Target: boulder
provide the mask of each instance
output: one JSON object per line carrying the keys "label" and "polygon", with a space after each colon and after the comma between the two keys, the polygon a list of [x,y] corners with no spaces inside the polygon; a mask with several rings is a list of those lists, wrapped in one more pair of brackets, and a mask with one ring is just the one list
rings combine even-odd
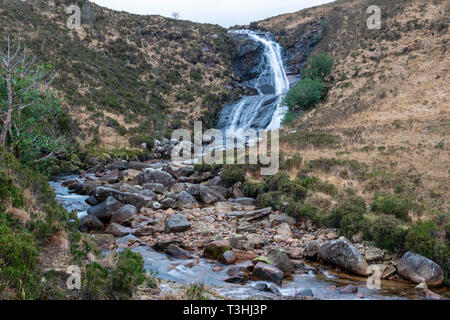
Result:
{"label": "boulder", "polygon": [[234,266],[230,267],[226,273],[229,275],[229,278],[225,279],[225,282],[232,283],[237,283],[242,284],[247,282],[249,278],[250,274],[248,269],[244,266]]}
{"label": "boulder", "polygon": [[364,276],[368,275],[368,265],[367,263],[360,253],[357,248],[352,245],[348,240],[344,239],[339,239],[330,241],[321,246],[318,252],[318,257],[324,261],[338,266],[353,273]]}
{"label": "boulder", "polygon": [[254,269],[253,274],[256,279],[271,281],[277,284],[281,285],[284,274],[281,270],[271,265],[262,262],[258,262],[255,266]]}
{"label": "boulder", "polygon": [[178,208],[178,204],[177,201],[172,198],[168,197],[159,202],[161,206],[164,209],[173,209]]}
{"label": "boulder", "polygon": [[196,257],[189,252],[173,244],[169,244],[167,248],[165,250],[167,254],[175,258],[180,259],[193,259]]}
{"label": "boulder", "polygon": [[91,196],[84,201],[91,206],[95,206],[95,205],[99,204],[99,201],[93,196]]}
{"label": "boulder", "polygon": [[226,201],[225,197],[219,193],[208,187],[204,186],[200,186],[199,191],[199,196],[201,200],[204,204],[212,204],[221,201]]}
{"label": "boulder", "polygon": [[304,258],[314,260],[318,259],[317,258],[318,253],[321,246],[321,242],[317,240],[307,243],[303,253]]}
{"label": "boulder", "polygon": [[248,239],[244,236],[246,235],[238,234],[237,234],[230,239],[230,244],[232,248],[239,250],[249,250],[251,249],[251,245],[249,244]]}
{"label": "boulder", "polygon": [[111,218],[114,213],[119,212],[117,211],[125,205],[112,197],[107,197],[104,201],[97,205],[88,209],[88,215],[91,215],[97,217],[101,222],[105,224],[109,224]]}
{"label": "boulder", "polygon": [[144,199],[145,202],[150,202],[158,200],[158,197],[156,193],[148,189],[145,189],[141,191],[140,194]]}
{"label": "boulder", "polygon": [[167,221],[165,227],[165,231],[168,233],[174,233],[183,232],[189,229],[190,229],[191,226],[187,219],[181,214],[176,214]]}
{"label": "boulder", "polygon": [[219,260],[222,264],[229,265],[230,265],[236,262],[237,258],[233,250],[227,250],[220,256]]}
{"label": "boulder", "polygon": [[97,200],[102,201],[109,197],[112,197],[124,204],[129,204],[135,206],[139,210],[143,207],[144,202],[144,198],[141,196],[133,193],[123,192],[111,188],[103,187],[96,187],[94,196]]}
{"label": "boulder", "polygon": [[132,218],[138,214],[137,209],[135,206],[131,205],[125,205],[111,215],[111,223],[123,224],[124,223]]}
{"label": "boulder", "polygon": [[295,267],[293,263],[291,262],[287,253],[281,249],[279,248],[275,248],[271,250],[270,250],[268,254],[268,258],[270,259],[271,263],[271,265],[276,267],[282,271],[283,271],[285,275],[286,275],[294,271]]}
{"label": "boulder", "polygon": [[399,274],[412,281],[418,284],[424,282],[430,287],[437,286],[441,285],[443,280],[443,270],[438,264],[431,260],[421,255],[411,252],[406,252],[402,257],[399,262],[397,268]]}
{"label": "boulder", "polygon": [[255,199],[253,198],[244,197],[242,198],[238,198],[233,201],[236,203],[238,203],[244,206],[251,206],[255,204]]}
{"label": "boulder", "polygon": [[174,194],[177,194],[183,191],[186,191],[190,185],[186,183],[176,183],[171,187],[170,192]]}
{"label": "boulder", "polygon": [[111,223],[107,228],[105,231],[106,233],[111,234],[116,237],[122,237],[127,235],[130,234],[130,229],[122,226],[119,224],[115,223]]}
{"label": "boulder", "polygon": [[132,181],[136,179],[137,177],[141,172],[140,170],[130,169],[122,171],[121,171],[119,175],[119,180],[126,182]]}
{"label": "boulder", "polygon": [[103,224],[96,216],[87,214],[89,215],[87,215],[81,218],[80,225],[80,230],[83,232],[97,231],[102,230],[104,226]]}
{"label": "boulder", "polygon": [[200,206],[199,205],[196,199],[190,194],[185,191],[181,191],[177,196],[177,204],[179,208],[186,208],[190,209],[193,208],[197,208]]}
{"label": "boulder", "polygon": [[364,256],[367,262],[371,262],[378,261],[382,260],[384,258],[384,254],[383,250],[380,249],[375,247],[370,247],[365,251],[365,255]]}
{"label": "boulder", "polygon": [[173,170],[172,173],[174,177],[178,179],[182,177],[187,177],[193,174],[194,173],[194,169],[193,167],[189,167],[185,166],[187,167],[182,167],[176,170]]}
{"label": "boulder", "polygon": [[218,176],[217,176],[213,178],[207,183],[207,186],[213,187],[212,186],[226,187],[226,186],[223,180]]}
{"label": "boulder", "polygon": [[176,182],[172,175],[167,172],[159,170],[152,169],[148,168],[150,169],[146,169],[137,177],[140,185],[144,185],[150,183],[158,183],[163,184],[165,188],[170,189]]}
{"label": "boulder", "polygon": [[144,184],[143,187],[144,189],[149,190],[155,193],[160,194],[164,193],[165,189],[165,187],[163,184],[159,183],[146,183],[148,184]]}
{"label": "boulder", "polygon": [[227,240],[218,240],[208,243],[204,249],[204,256],[209,259],[216,259],[220,257],[225,251],[231,250],[231,246],[229,241]]}
{"label": "boulder", "polygon": [[162,233],[164,230],[162,228],[150,226],[144,226],[146,227],[142,227],[131,233],[137,237],[141,237],[153,235],[157,233]]}

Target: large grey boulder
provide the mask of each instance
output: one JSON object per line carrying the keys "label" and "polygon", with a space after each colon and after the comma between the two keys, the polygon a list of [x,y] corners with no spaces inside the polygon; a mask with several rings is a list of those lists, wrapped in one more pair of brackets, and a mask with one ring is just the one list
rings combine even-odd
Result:
{"label": "large grey boulder", "polygon": [[177,195],[177,199],[176,200],[179,208],[189,208],[187,209],[193,208],[197,208],[200,206],[199,205],[196,199],[190,194],[184,191],[182,191]]}
{"label": "large grey boulder", "polygon": [[125,205],[111,196],[107,198],[103,202],[93,207],[89,208],[88,213],[90,215],[97,217],[101,222],[105,224],[109,224],[110,221],[112,216],[119,211],[119,209],[123,207]]}
{"label": "large grey boulder", "polygon": [[165,225],[165,231],[168,233],[173,233],[182,232],[188,230],[191,226],[187,219],[181,214],[176,214],[167,221]]}
{"label": "large grey boulder", "polygon": [[429,286],[438,286],[442,284],[443,278],[443,273],[442,269],[438,264],[431,260],[421,255],[411,252],[406,252],[402,257],[398,264],[397,269],[399,274],[416,283],[420,283],[425,282]]}
{"label": "large grey boulder", "polygon": [[353,273],[364,276],[368,275],[368,264],[358,250],[348,240],[344,239],[339,239],[337,240],[333,240],[326,243],[320,247],[318,254],[319,259],[329,263],[333,264]]}
{"label": "large grey boulder", "polygon": [[135,206],[131,205],[125,205],[112,214],[111,221],[111,223],[123,224],[124,223],[132,218],[138,214],[137,209]]}
{"label": "large grey boulder", "polygon": [[139,210],[141,209],[144,203],[144,198],[140,195],[132,193],[122,192],[112,188],[102,187],[96,187],[94,196],[97,200],[102,201],[109,197],[112,197],[124,204],[129,204],[135,206]]}
{"label": "large grey boulder", "polygon": [[138,181],[140,185],[145,185],[151,183],[158,183],[163,184],[165,188],[170,189],[176,182],[172,175],[167,172],[159,170],[149,169],[147,169],[141,173],[138,177]]}

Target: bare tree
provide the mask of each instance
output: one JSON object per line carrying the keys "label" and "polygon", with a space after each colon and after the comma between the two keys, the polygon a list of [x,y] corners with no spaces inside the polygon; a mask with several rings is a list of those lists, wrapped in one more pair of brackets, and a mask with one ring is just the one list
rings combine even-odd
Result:
{"label": "bare tree", "polygon": [[[30,90],[37,88],[43,89],[48,86],[53,79],[54,75],[48,77],[38,73],[39,69],[33,68],[37,58],[28,54],[26,48],[22,46],[19,38],[16,45],[12,44],[8,36],[5,48],[0,48],[0,77],[6,84],[6,91],[7,97],[6,102],[0,104],[0,120],[2,124],[2,129],[0,135],[0,147],[5,145],[8,132],[12,135],[12,125],[17,129],[19,126],[12,121],[15,114],[20,121],[21,111],[32,105],[34,102],[25,102],[21,97],[26,95]],[[27,78],[33,80],[25,83],[20,81]]]}

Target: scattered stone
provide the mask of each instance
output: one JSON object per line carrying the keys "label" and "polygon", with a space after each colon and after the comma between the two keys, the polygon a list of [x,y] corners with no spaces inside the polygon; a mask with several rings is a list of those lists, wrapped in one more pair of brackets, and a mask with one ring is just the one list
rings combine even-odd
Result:
{"label": "scattered stone", "polygon": [[165,227],[165,231],[168,233],[174,233],[183,232],[191,228],[191,225],[186,218],[186,217],[181,214],[176,214],[167,221]]}
{"label": "scattered stone", "polygon": [[245,212],[243,211],[232,211],[225,213],[225,216],[232,218],[239,218],[245,215]]}
{"label": "scattered stone", "polygon": [[438,286],[442,284],[443,278],[443,273],[442,269],[438,264],[431,260],[421,255],[411,252],[406,252],[400,260],[397,268],[399,274],[414,282],[418,284],[424,282],[430,287],[434,286]]}
{"label": "scattered stone", "polygon": [[254,233],[250,234],[248,234],[247,237],[249,243],[252,249],[253,248],[259,249],[264,247],[265,246],[265,242],[261,235]]}
{"label": "scattered stone", "polygon": [[140,195],[144,197],[144,201],[146,202],[150,202],[158,200],[158,197],[156,193],[148,189],[143,189],[145,190],[140,191]]}
{"label": "scattered stone", "polygon": [[130,229],[122,226],[120,224],[116,223],[111,223],[107,228],[105,232],[109,234],[111,234],[116,237],[122,237],[127,235],[130,234]]}
{"label": "scattered stone", "polygon": [[220,257],[225,251],[230,250],[231,250],[231,246],[229,241],[227,240],[217,240],[207,244],[204,250],[204,256],[209,259],[216,259]]}
{"label": "scattered stone", "polygon": [[251,246],[250,245],[247,238],[243,235],[241,234],[237,234],[230,239],[230,243],[232,248],[240,250],[249,250]]}
{"label": "scattered stone", "polygon": [[272,208],[268,207],[263,209],[255,210],[244,213],[246,214],[242,217],[246,218],[247,221],[250,221],[258,219],[269,215],[273,212]]}
{"label": "scattered stone", "polygon": [[160,202],[161,208],[166,209],[173,209],[178,208],[178,202],[172,198],[168,197],[169,198],[166,198],[161,201]]}
{"label": "scattered stone", "polygon": [[237,258],[233,250],[227,250],[220,256],[219,260],[222,264],[229,265],[230,265],[236,262]]}
{"label": "scattered stone", "polygon": [[122,192],[111,188],[101,187],[96,187],[94,196],[97,200],[102,201],[109,197],[112,197],[124,204],[130,204],[135,206],[138,210],[142,207],[144,203],[144,199],[142,196],[135,194],[126,192]]}
{"label": "scattered stone", "polygon": [[292,233],[290,228],[288,224],[286,223],[281,223],[276,229],[277,235],[273,237],[275,241],[278,242],[286,241],[292,237]]}
{"label": "scattered stone", "polygon": [[119,176],[119,180],[123,180],[121,181],[127,182],[135,180],[137,177],[141,172],[140,170],[131,169],[127,169],[120,172]]}
{"label": "scattered stone", "polygon": [[359,275],[364,275],[365,277],[368,273],[368,265],[367,263],[359,252],[348,240],[344,239],[339,239],[330,241],[320,247],[318,254],[319,258],[324,261],[338,266]]}
{"label": "scattered stone", "polygon": [[254,205],[255,203],[255,199],[253,198],[244,197],[242,198],[238,198],[233,201],[236,203],[238,203],[245,206],[246,205]]}
{"label": "scattered stone", "polygon": [[300,259],[302,258],[304,254],[304,250],[300,248],[294,247],[287,249],[287,251],[289,256],[293,259]]}
{"label": "scattered stone", "polygon": [[317,257],[319,250],[321,246],[321,242],[317,240],[316,241],[308,242],[304,250],[303,256],[308,259],[315,260],[317,259]]}
{"label": "scattered stone", "polygon": [[153,235],[157,233],[162,233],[164,230],[161,228],[156,227],[152,226],[144,226],[146,227],[142,227],[131,233],[137,237],[141,237]]}
{"label": "scattered stone", "polygon": [[279,224],[286,223],[290,224],[294,224],[296,223],[295,219],[289,216],[285,213],[274,213],[269,216],[269,221],[273,223]]}
{"label": "scattered stone", "polygon": [[262,262],[258,262],[255,266],[253,273],[254,277],[258,279],[264,280],[271,281],[280,285],[284,276],[283,272],[279,269],[275,267]]}

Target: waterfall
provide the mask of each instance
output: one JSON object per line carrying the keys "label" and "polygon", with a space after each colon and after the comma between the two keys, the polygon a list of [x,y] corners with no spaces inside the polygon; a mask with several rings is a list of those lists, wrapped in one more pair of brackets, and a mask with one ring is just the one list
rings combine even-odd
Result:
{"label": "waterfall", "polygon": [[281,105],[282,99],[289,89],[289,83],[286,74],[281,56],[281,48],[279,44],[271,40],[264,34],[248,30],[238,30],[229,32],[244,35],[264,46],[264,50],[260,65],[258,66],[259,76],[252,82],[252,86],[256,89],[258,95],[244,97],[234,104],[224,107],[220,116],[218,125],[219,129],[232,129],[236,130],[240,129],[273,130],[280,128],[282,119],[286,111],[286,107]]}

